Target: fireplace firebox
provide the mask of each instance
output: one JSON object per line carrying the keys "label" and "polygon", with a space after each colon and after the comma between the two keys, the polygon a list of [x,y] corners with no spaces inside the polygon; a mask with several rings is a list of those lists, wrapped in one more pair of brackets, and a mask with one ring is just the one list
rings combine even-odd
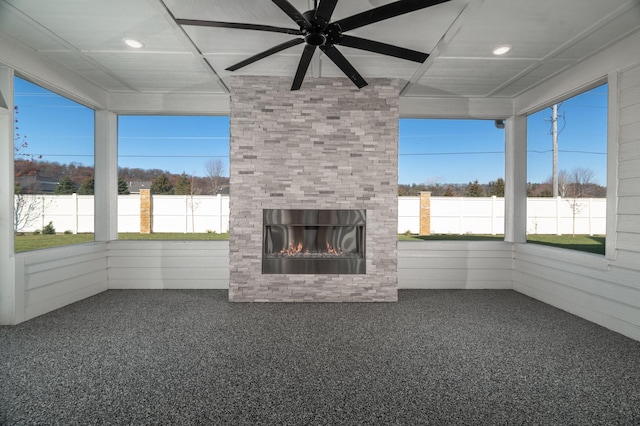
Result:
{"label": "fireplace firebox", "polygon": [[360,210],[268,209],[263,210],[263,253],[262,274],[366,274],[365,248],[366,210]]}

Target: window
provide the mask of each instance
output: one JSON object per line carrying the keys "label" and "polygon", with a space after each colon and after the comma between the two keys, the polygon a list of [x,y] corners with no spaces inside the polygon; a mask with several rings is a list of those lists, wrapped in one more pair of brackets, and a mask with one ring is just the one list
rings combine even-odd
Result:
{"label": "window", "polygon": [[602,85],[544,109],[528,117],[528,180],[527,227],[528,241],[603,254],[606,230],[606,172],[607,150],[607,85]]}
{"label": "window", "polygon": [[229,118],[208,116],[120,116],[118,126],[118,164],[119,186],[118,209],[118,229],[121,239],[213,239],[225,238],[228,231],[228,182],[229,160]]}
{"label": "window", "polygon": [[[434,239],[501,239],[504,232],[504,207],[505,133],[493,120],[425,119],[401,119],[399,135],[399,232],[409,238]],[[420,191],[430,191],[430,223],[426,225],[420,219],[420,204],[426,202],[417,198]]]}
{"label": "window", "polygon": [[93,241],[94,211],[93,195],[82,195],[81,190],[94,175],[94,114],[93,110],[25,80],[16,77],[14,82],[15,92],[15,108],[14,167],[15,176],[14,229],[16,233],[15,244],[16,252],[89,241]]}

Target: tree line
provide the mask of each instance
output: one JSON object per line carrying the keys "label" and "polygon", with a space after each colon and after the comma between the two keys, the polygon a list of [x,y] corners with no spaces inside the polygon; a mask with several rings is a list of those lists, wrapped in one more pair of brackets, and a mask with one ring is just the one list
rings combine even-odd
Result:
{"label": "tree line", "polygon": [[[129,194],[131,182],[147,182],[153,194],[198,195],[228,193],[229,178],[225,176],[224,162],[216,158],[204,164],[207,175],[203,177],[188,175],[184,172],[180,174],[171,173],[166,170],[118,167],[118,194]],[[94,195],[94,168],[73,163],[63,164],[30,158],[17,158],[15,162],[15,178],[31,176],[56,182],[54,193],[59,194],[77,193],[81,195]],[[467,197],[486,197],[491,196],[504,197],[505,181],[501,177],[487,183],[480,183],[477,179],[466,184],[454,183],[442,184],[438,183],[408,184],[398,184],[398,196],[416,196],[421,192],[430,191],[432,196]],[[560,197],[581,198],[606,198],[606,188],[593,182],[594,172],[589,169],[579,167],[570,171],[560,170],[558,179]],[[552,178],[543,183],[527,183],[527,197],[552,197]],[[38,180],[34,179],[31,185],[16,183],[16,193],[39,193],[44,191],[37,184]]]}
{"label": "tree line", "polygon": [[[431,192],[431,196],[468,197],[487,197],[491,196],[504,197],[505,183],[504,178],[497,178],[496,180],[485,183],[479,183],[477,179],[465,184],[442,184],[438,183],[426,184],[398,184],[398,196],[417,196],[421,192]],[[594,182],[595,172],[589,168],[577,167],[570,171],[562,170],[558,172],[558,193],[561,198],[606,198],[606,188]],[[527,197],[553,197],[551,177],[544,182],[527,184]]]}
{"label": "tree line", "polygon": [[431,192],[431,196],[464,197],[482,197],[491,196],[504,197],[505,183],[503,178],[498,178],[494,181],[486,183],[480,183],[477,179],[471,182],[464,184],[441,184],[437,183],[429,184],[398,184],[398,196],[416,196],[421,192]]}
{"label": "tree line", "polygon": [[[176,174],[165,170],[122,167],[118,167],[118,194],[129,194],[131,184],[142,182],[149,185],[153,193],[160,194],[193,195],[216,194],[228,191],[229,178],[224,175],[225,170],[223,162],[218,159],[208,161],[205,166],[208,175],[204,177],[187,175],[186,173]],[[55,183],[54,194],[66,194],[77,193],[81,195],[93,195],[95,182],[93,167],[80,165],[75,163],[64,164],[26,157],[16,158],[14,165],[14,175],[16,179],[15,193],[36,193],[49,192],[43,186],[43,182]]]}

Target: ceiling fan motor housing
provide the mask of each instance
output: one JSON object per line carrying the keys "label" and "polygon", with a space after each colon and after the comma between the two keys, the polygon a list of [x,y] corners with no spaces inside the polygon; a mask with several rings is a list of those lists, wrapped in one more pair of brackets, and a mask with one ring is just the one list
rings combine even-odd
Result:
{"label": "ceiling fan motor housing", "polygon": [[313,32],[306,34],[304,38],[306,43],[309,45],[314,46],[321,46],[325,44],[327,38],[326,37],[323,33],[319,32]]}
{"label": "ceiling fan motor housing", "polygon": [[311,24],[311,29],[307,28],[301,27],[301,31],[305,34],[304,37],[306,44],[317,47],[322,46],[326,43],[328,38],[326,33],[326,25],[323,25],[322,21],[316,18],[316,10],[309,10],[302,14],[307,21]]}

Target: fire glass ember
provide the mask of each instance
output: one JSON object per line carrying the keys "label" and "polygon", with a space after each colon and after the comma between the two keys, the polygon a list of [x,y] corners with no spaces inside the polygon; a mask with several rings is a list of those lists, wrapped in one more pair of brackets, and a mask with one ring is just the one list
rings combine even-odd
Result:
{"label": "fire glass ember", "polygon": [[265,209],[263,213],[264,224],[263,243],[264,247],[263,258],[263,274],[365,274],[365,232],[366,212],[362,210],[303,210]]}

